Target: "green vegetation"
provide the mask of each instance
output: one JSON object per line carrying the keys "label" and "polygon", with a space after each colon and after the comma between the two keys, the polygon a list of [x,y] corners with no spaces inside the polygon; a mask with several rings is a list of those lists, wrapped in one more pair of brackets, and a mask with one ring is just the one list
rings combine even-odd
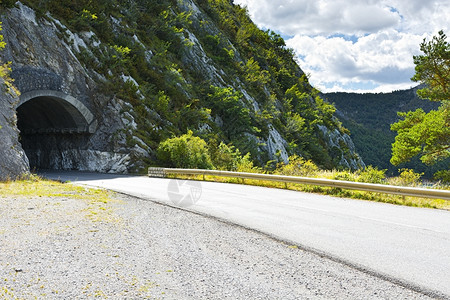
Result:
{"label": "green vegetation", "polygon": [[208,95],[208,108],[210,108],[212,117],[220,117],[224,125],[221,132],[226,140],[231,141],[235,137],[237,137],[247,132],[252,132],[250,110],[244,106],[241,100],[243,97],[241,93],[235,91],[231,88],[223,88],[211,86]]}
{"label": "green vegetation", "polygon": [[217,146],[217,140],[211,140],[209,147],[209,154],[212,160],[215,169],[221,170],[243,172],[251,172],[260,171],[260,168],[255,167],[249,153],[242,155],[239,149],[232,145],[227,145],[222,142]]}
{"label": "green vegetation", "polygon": [[421,108],[413,112],[403,113],[399,113],[399,116],[404,119],[396,123],[391,126],[392,130],[397,131],[398,134],[392,147],[392,155],[391,163],[397,165],[408,160],[417,155],[421,155],[421,161],[427,164],[432,164],[439,160],[450,157],[450,116],[449,107],[448,103],[443,105],[436,111],[432,111],[426,114]]}
{"label": "green vegetation", "polygon": [[[4,38],[3,35],[0,34],[0,49],[4,49],[6,45],[6,43],[4,42]],[[0,31],[2,30],[1,23],[0,21]]]}
{"label": "green vegetation", "polygon": [[437,181],[440,181],[446,184],[450,184],[450,170],[443,170],[436,172],[433,179]]}
{"label": "green vegetation", "polygon": [[[405,168],[398,170],[400,176],[392,177],[386,177],[386,169],[381,170],[376,167],[369,166],[362,170],[355,171],[333,170],[322,170],[311,160],[307,160],[296,155],[291,156],[288,163],[279,163],[273,168],[262,168],[255,166],[250,158],[250,154],[242,155],[238,149],[231,145],[227,145],[222,142],[218,145],[214,139],[209,145],[202,139],[192,136],[192,131],[180,137],[171,138],[161,144],[158,154],[169,167],[214,169],[240,172],[321,178],[368,183],[404,186],[421,186],[423,173],[418,173],[411,169]],[[208,176],[208,180],[223,182],[240,183],[279,188],[287,188],[301,191],[319,193],[343,197],[383,202],[402,205],[437,208],[450,209],[450,201],[435,199],[426,199],[411,197],[406,197],[369,192],[346,190],[339,188],[334,188],[295,184],[290,184],[267,181],[232,178],[225,178],[213,176]],[[440,183],[435,184],[432,188],[449,189],[448,181],[441,179]],[[175,176],[179,178],[204,179],[200,176]]]}
{"label": "green vegetation", "polygon": [[417,172],[424,173],[424,178],[431,179],[436,172],[448,169],[450,159],[448,159],[430,166],[423,164],[417,157],[408,162],[395,166],[390,163],[391,155],[391,147],[395,140],[395,132],[390,131],[390,124],[399,120],[397,112],[406,112],[420,108],[427,112],[438,109],[440,103],[432,101],[420,99],[416,94],[417,88],[408,90],[374,94],[370,93],[363,94],[349,93],[330,93],[323,96],[334,104],[339,112],[340,119],[345,127],[350,130],[350,135],[355,144],[356,149],[366,164],[371,165],[380,169],[387,169],[386,174],[390,176],[398,175],[398,169],[405,168],[413,169]]}
{"label": "green vegetation", "polygon": [[427,86],[417,92],[422,99],[429,99],[432,101],[448,101],[450,98],[450,44],[446,41],[447,37],[441,30],[436,37],[435,35],[428,43],[425,38],[420,46],[420,50],[425,54],[423,55],[414,56],[415,69],[416,73],[412,78],[413,81],[422,83]]}
{"label": "green vegetation", "polygon": [[362,182],[380,184],[384,183],[386,179],[386,175],[385,174],[386,170],[378,170],[378,168],[370,166],[369,166],[365,168],[365,169],[358,173],[357,182]]}
{"label": "green vegetation", "polygon": [[[429,42],[425,41],[420,46],[425,55],[415,56],[416,74],[412,79],[423,84],[421,89],[414,89],[383,94],[364,94],[330,93],[325,96],[330,102],[334,103],[340,112],[343,125],[349,129],[357,150],[366,163],[388,171],[389,175],[397,174],[397,169],[410,168],[424,174],[425,178],[448,182],[448,167],[450,163],[450,136],[449,93],[448,88],[450,79],[449,62],[449,45],[443,31]],[[390,130],[392,125],[392,130],[397,131],[397,136]],[[425,99],[420,99],[417,94]]]}
{"label": "green vegetation", "polygon": [[[13,83],[13,79],[9,77],[9,73],[11,72],[10,62],[4,63],[0,60],[0,78],[3,79],[3,84],[4,82],[6,92],[11,94],[20,95],[19,91],[14,87]],[[4,41],[4,37],[0,33],[0,51],[6,47],[6,43]],[[1,25],[2,23],[0,21],[0,32],[2,31],[2,27]],[[2,2],[0,2],[0,5],[2,5]]]}
{"label": "green vegetation", "polygon": [[392,130],[397,131],[397,135],[392,146],[392,156],[391,163],[397,165],[402,162],[408,161],[413,157],[419,155],[422,162],[429,164],[433,164],[440,160],[450,158],[450,45],[446,40],[446,36],[441,30],[438,35],[428,42],[424,40],[420,47],[424,55],[414,56],[414,62],[416,65],[416,73],[412,79],[425,84],[424,88],[418,91],[419,97],[441,102],[440,107],[427,113],[421,109],[404,113],[398,113],[402,120],[390,126]]}
{"label": "green vegetation", "polygon": [[[37,18],[58,19],[63,26],[58,25],[59,34],[68,44],[72,43],[68,29],[73,33],[93,32],[92,42],[86,49],[82,47],[76,55],[85,66],[100,75],[97,79],[101,87],[100,93],[106,94],[110,99],[119,98],[132,105],[125,110],[136,120],[137,128],[127,133],[130,148],[137,144],[135,136],[146,145],[139,145],[155,155],[146,163],[155,164],[157,148],[168,139],[181,136],[190,130],[193,136],[201,138],[208,144],[214,141],[236,148],[256,165],[265,166],[271,158],[263,151],[271,130],[277,130],[285,140],[289,154],[301,156],[324,168],[337,167],[343,155],[351,160],[346,144],[330,150],[318,125],[323,125],[332,131],[346,132],[334,115],[335,108],[321,98],[317,90],[311,87],[307,78],[294,60],[294,54],[279,35],[269,30],[260,30],[251,20],[246,9],[225,0],[194,0],[202,14],[197,14],[186,3],[174,0],[147,1],[141,0],[128,1],[112,0],[90,1],[23,0],[23,3],[37,10]],[[193,58],[199,57],[202,48],[208,57],[207,70]],[[158,163],[168,163],[166,158]],[[3,2],[2,7],[11,7]]]}
{"label": "green vegetation", "polygon": [[319,168],[310,160],[306,160],[295,155],[289,158],[289,164],[281,163],[279,164],[275,172],[275,174],[290,176],[295,176],[314,177],[318,174]]}
{"label": "green vegetation", "polygon": [[416,186],[420,184],[420,178],[422,177],[423,173],[417,173],[410,169],[405,168],[399,170],[400,174],[398,178],[399,180],[399,185],[410,186]]}
{"label": "green vegetation", "polygon": [[[412,169],[403,169],[399,170],[400,176],[386,178],[385,171],[370,166],[363,170],[359,170],[354,172],[338,170],[320,170],[312,161],[301,158],[297,156],[291,156],[288,164],[280,163],[270,174],[294,176],[304,176],[318,178],[380,184],[421,187],[421,178],[423,174],[414,172]],[[402,205],[419,207],[436,208],[450,210],[450,201],[446,200],[425,198],[409,197],[371,192],[358,191],[339,188],[327,187],[299,184],[286,183],[271,181],[233,178],[207,175],[206,180],[221,182],[238,183],[275,188],[288,189],[299,191],[309,192],[348,198],[358,199]],[[200,180],[205,180],[204,176],[193,176],[173,175],[173,177]],[[450,185],[442,183],[433,185],[433,188],[450,190]],[[262,169],[254,167],[241,172],[247,172],[260,173],[264,172]]]}
{"label": "green vegetation", "polygon": [[180,168],[189,168],[210,169],[213,167],[210,156],[209,156],[206,143],[203,139],[193,136],[193,132],[189,131],[187,134],[169,139],[161,143],[157,150],[157,155],[159,160],[168,166]]}
{"label": "green vegetation", "polygon": [[108,191],[97,189],[90,189],[69,184],[65,184],[50,180],[46,180],[34,175],[28,175],[23,178],[13,181],[0,182],[0,197],[9,197],[13,196],[18,197],[60,197],[92,201],[100,203],[110,203],[113,193]]}
{"label": "green vegetation", "polygon": [[62,199],[73,199],[82,201],[86,204],[86,208],[82,210],[85,217],[93,222],[105,222],[119,224],[122,220],[113,213],[114,209],[111,204],[118,201],[113,199],[114,192],[100,189],[93,189],[44,179],[34,175],[27,175],[22,178],[12,181],[0,182],[0,198],[28,198],[40,197]]}
{"label": "green vegetation", "polygon": [[211,139],[209,146],[204,140],[199,137],[193,136],[193,131],[188,131],[188,133],[180,136],[168,139],[160,144],[157,150],[157,157],[166,167],[205,169],[215,169],[231,171],[246,172],[261,172],[262,168],[255,167],[249,153],[242,155],[239,149],[232,145],[227,145],[222,142],[217,146],[217,140]]}

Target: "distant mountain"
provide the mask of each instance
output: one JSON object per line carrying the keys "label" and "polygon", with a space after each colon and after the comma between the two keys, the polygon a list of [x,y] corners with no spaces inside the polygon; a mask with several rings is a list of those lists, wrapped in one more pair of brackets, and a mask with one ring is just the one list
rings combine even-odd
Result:
{"label": "distant mountain", "polygon": [[389,161],[391,157],[391,145],[394,141],[396,133],[390,130],[390,125],[399,120],[397,112],[405,112],[415,110],[420,107],[427,112],[438,108],[439,103],[421,99],[417,95],[417,90],[419,86],[408,90],[396,91],[389,93],[367,93],[363,94],[338,92],[323,94],[323,97],[335,105],[337,110],[336,114],[342,122],[345,127],[349,129],[357,151],[359,153],[366,164],[376,166],[381,169],[387,169],[390,174],[394,173],[400,168],[412,168],[419,172],[424,172],[427,177],[431,177],[436,170],[444,168],[442,163],[432,167],[426,166],[416,159],[409,163],[399,166],[392,166]]}

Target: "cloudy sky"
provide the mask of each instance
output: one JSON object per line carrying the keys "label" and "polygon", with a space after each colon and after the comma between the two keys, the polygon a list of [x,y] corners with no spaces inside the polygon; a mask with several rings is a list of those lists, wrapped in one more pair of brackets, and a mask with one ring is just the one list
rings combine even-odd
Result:
{"label": "cloudy sky", "polygon": [[409,80],[414,74],[413,55],[420,54],[419,46],[424,38],[430,38],[442,29],[450,37],[450,0],[248,0],[235,0],[234,3],[247,6],[253,20],[260,28],[272,30],[282,35],[286,40],[288,47],[293,48],[297,54],[299,63],[303,70],[310,75],[310,82],[321,91],[389,92],[393,90],[406,89],[417,84]]}

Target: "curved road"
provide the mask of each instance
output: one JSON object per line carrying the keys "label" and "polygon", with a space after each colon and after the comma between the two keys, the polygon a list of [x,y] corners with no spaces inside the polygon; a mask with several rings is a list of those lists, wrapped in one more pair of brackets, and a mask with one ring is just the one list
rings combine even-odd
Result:
{"label": "curved road", "polygon": [[[201,182],[201,189],[196,191],[200,198],[196,204],[184,209],[210,216],[256,230],[343,263],[434,297],[450,299],[450,211],[406,207],[365,201],[351,200],[292,191],[232,184]],[[190,188],[189,183],[167,179],[136,176],[58,171],[47,171],[40,174],[48,178],[96,187],[100,187],[165,204],[172,205],[177,194],[181,196],[189,194]]]}

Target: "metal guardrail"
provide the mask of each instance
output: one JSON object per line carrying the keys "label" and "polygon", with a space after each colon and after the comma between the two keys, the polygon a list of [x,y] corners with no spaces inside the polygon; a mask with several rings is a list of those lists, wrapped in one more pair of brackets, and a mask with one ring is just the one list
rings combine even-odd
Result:
{"label": "metal guardrail", "polygon": [[152,177],[165,177],[169,174],[190,175],[200,175],[204,176],[208,175],[212,176],[229,177],[245,179],[264,180],[281,182],[322,186],[332,187],[356,190],[400,195],[405,196],[410,196],[428,198],[435,198],[447,200],[450,200],[450,190],[442,190],[422,188],[408,187],[387,185],[355,182],[316,178],[301,177],[280,175],[249,173],[213,170],[193,169],[158,168],[149,168],[148,174]]}

